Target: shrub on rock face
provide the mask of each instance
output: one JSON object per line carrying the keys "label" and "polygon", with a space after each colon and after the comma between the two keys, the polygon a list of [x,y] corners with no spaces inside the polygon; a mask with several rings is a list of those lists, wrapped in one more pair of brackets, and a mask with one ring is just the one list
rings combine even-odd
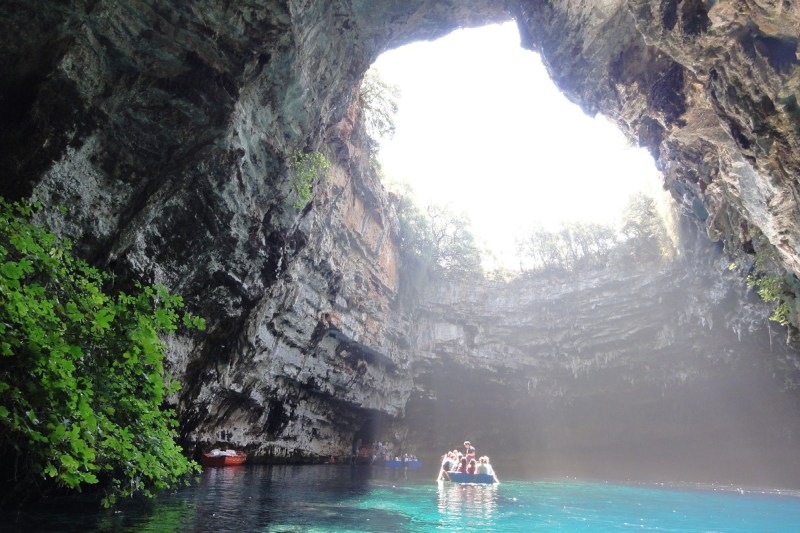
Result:
{"label": "shrub on rock face", "polygon": [[311,199],[312,195],[312,186],[316,180],[330,168],[330,162],[324,154],[315,151],[308,153],[296,152],[292,154],[290,165],[292,172],[291,181],[295,197],[294,205],[296,209],[301,209],[305,207]]}
{"label": "shrub on rock face", "polygon": [[755,259],[751,272],[747,277],[747,284],[749,288],[754,289],[764,301],[776,305],[770,319],[788,328],[787,344],[791,342],[791,337],[799,327],[800,307],[798,303],[798,296],[800,292],[800,280],[793,274],[787,273],[776,254],[775,250],[763,234],[755,230],[751,230],[753,234],[752,242],[756,250]]}
{"label": "shrub on rock face", "polygon": [[77,490],[91,486],[105,488],[104,505],[112,504],[118,496],[139,493],[151,495],[158,490],[177,485],[198,466],[185,458],[177,444],[174,413],[163,406],[165,397],[178,388],[164,373],[165,346],[158,335],[175,333],[179,323],[191,328],[204,328],[203,319],[180,313],[183,302],[179,296],[170,295],[164,287],[137,286],[134,294],[119,293],[112,296],[103,290],[110,276],[73,257],[70,245],[30,219],[41,206],[34,203],[8,203],[0,198],[0,429],[0,449],[4,463],[2,474],[7,489],[44,492],[55,487]]}

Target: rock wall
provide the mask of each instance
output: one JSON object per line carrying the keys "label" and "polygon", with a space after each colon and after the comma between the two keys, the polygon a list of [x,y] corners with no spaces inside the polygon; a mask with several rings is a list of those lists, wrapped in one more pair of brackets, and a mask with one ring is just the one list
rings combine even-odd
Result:
{"label": "rock wall", "polygon": [[[50,224],[76,241],[80,254],[116,272],[121,280],[138,278],[163,284],[184,295],[194,311],[208,319],[207,333],[172,341],[169,365],[185,385],[177,402],[185,440],[202,446],[228,442],[270,459],[303,460],[347,452],[355,437],[407,439],[402,415],[419,407],[418,396],[439,394],[431,382],[448,351],[428,344],[452,329],[455,345],[493,327],[494,319],[460,330],[451,325],[430,333],[431,313],[521,313],[500,288],[493,307],[483,309],[454,298],[452,311],[423,306],[423,314],[403,303],[395,217],[388,197],[370,171],[357,104],[357,86],[364,71],[381,51],[415,40],[433,38],[457,27],[517,18],[527,46],[542,54],[556,83],[589,113],[604,112],[653,153],[665,173],[666,183],[688,216],[700,217],[714,238],[723,238],[732,253],[751,253],[754,227],[766,235],[790,271],[800,272],[797,178],[798,159],[797,54],[798,7],[788,2],[671,0],[583,2],[411,0],[326,2],[255,0],[249,3],[85,0],[81,1],[9,0],[0,4],[0,155],[0,194],[14,198],[34,193],[47,203],[66,205],[67,214],[49,216]],[[523,349],[493,332],[494,346],[459,351],[461,379],[476,380],[471,368],[504,376],[497,386],[551,398],[575,374],[587,377],[620,361],[658,370],[651,379],[674,383],[684,362],[673,368],[668,339],[683,332],[674,315],[652,313],[650,325],[597,332],[560,350],[562,339],[532,328]],[[297,210],[287,162],[295,152],[324,150],[334,164],[327,178],[316,183],[312,203]],[[651,333],[666,343],[652,358],[620,356],[603,346],[614,336],[652,348]],[[651,279],[634,274],[629,280],[598,277],[610,302],[632,285],[650,295]],[[564,298],[597,297],[592,286],[550,293]],[[715,312],[701,307],[695,312],[705,320]],[[604,323],[600,314],[585,321]]]}
{"label": "rock wall", "polygon": [[[169,365],[185,386],[177,401],[184,437],[192,443],[230,442],[272,459],[318,457],[348,450],[355,431],[401,414],[412,383],[407,371],[406,321],[393,304],[397,289],[396,225],[384,191],[369,171],[356,103],[359,79],[383,47],[438,35],[456,26],[507,17],[488,2],[387,2],[378,10],[373,2],[288,2],[264,0],[246,4],[94,1],[90,2],[9,1],[0,6],[0,45],[8,57],[0,69],[3,129],[0,133],[1,194],[13,198],[35,193],[47,204],[68,206],[66,216],[52,214],[48,223],[75,240],[82,255],[115,271],[121,279],[142,278],[180,292],[209,325],[205,335],[173,341]],[[334,164],[329,176],[315,185],[313,203],[297,210],[286,162],[294,153],[325,150]]]}
{"label": "rock wall", "polygon": [[[413,362],[415,389],[407,408],[408,440],[423,450],[446,451],[467,438],[513,476],[572,475],[611,479],[695,481],[795,486],[799,472],[792,459],[800,443],[799,397],[796,391],[800,378],[800,357],[785,345],[786,331],[768,323],[768,311],[727,267],[730,261],[706,242],[696,241],[699,248],[685,247],[683,256],[664,265],[573,274],[544,273],[507,284],[440,285],[419,307],[418,351]],[[691,228],[686,228],[683,242],[692,241]]]}
{"label": "rock wall", "polygon": [[621,0],[601,2],[565,1],[559,2],[520,2],[514,9],[526,46],[542,53],[551,74],[562,91],[591,114],[602,111],[641,145],[648,147],[664,173],[666,185],[687,214],[701,218],[712,240],[724,239],[732,253],[751,252],[753,232],[762,232],[779,253],[789,271],[800,275],[800,215],[797,150],[800,137],[798,46],[800,7],[796,3],[755,0],[706,1],[698,0]]}

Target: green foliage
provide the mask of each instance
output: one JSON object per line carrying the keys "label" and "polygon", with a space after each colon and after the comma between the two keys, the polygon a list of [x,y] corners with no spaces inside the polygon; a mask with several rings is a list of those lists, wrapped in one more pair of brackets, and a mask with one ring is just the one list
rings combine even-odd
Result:
{"label": "green foliage", "polygon": [[747,283],[749,288],[755,288],[760,296],[765,302],[776,303],[776,307],[769,319],[785,326],[791,325],[791,308],[786,293],[786,285],[783,276],[774,275],[770,276],[766,275],[756,276],[751,275],[747,277]]}
{"label": "green foliage", "polygon": [[400,222],[401,251],[406,262],[414,264],[416,269],[429,277],[462,278],[481,275],[481,254],[470,228],[470,220],[464,215],[456,214],[443,206],[430,206],[424,211],[415,205],[408,194],[398,196],[395,205]]}
{"label": "green foliage", "polygon": [[640,193],[631,197],[624,211],[623,216],[622,234],[626,237],[624,252],[632,260],[645,263],[658,261],[669,254],[670,244],[666,229],[658,212],[653,198]]}
{"label": "green foliage", "polygon": [[110,277],[71,255],[71,245],[30,220],[41,205],[34,203],[10,203],[0,199],[0,416],[0,445],[4,461],[16,460],[12,481],[23,487],[58,487],[76,490],[92,485],[106,487],[105,505],[110,505],[117,497],[137,493],[150,494],[177,484],[198,467],[186,459],[177,445],[175,413],[163,406],[166,396],[176,391],[178,386],[166,376],[163,365],[165,346],[158,335],[174,333],[180,324],[186,327],[204,329],[203,319],[179,312],[183,304],[181,297],[169,294],[165,288],[137,285],[135,293],[110,296],[102,288]]}
{"label": "green foliage", "polygon": [[481,262],[480,251],[476,243],[470,227],[471,222],[465,214],[457,214],[445,207],[433,205],[427,208],[428,236],[432,243],[433,254],[432,263],[437,271],[447,277],[457,277],[464,278],[481,272]]}
{"label": "green foliage", "polygon": [[293,153],[290,163],[290,167],[292,172],[291,183],[296,196],[294,203],[295,208],[301,209],[306,206],[311,199],[312,193],[312,186],[315,181],[329,169],[330,163],[324,154],[316,151],[308,153],[298,151]]}
{"label": "green foliage", "polygon": [[400,226],[400,250],[406,260],[421,264],[428,263],[434,254],[432,239],[428,237],[429,225],[426,216],[413,201],[410,192],[396,194],[394,198]]}
{"label": "green foliage", "polygon": [[611,252],[618,246],[617,236],[611,227],[603,225],[574,223],[565,225],[558,231],[549,231],[540,227],[535,228],[523,239],[517,241],[517,252],[524,270],[561,270],[578,271],[607,266]]}
{"label": "green foliage", "polygon": [[763,235],[758,235],[753,240],[753,244],[757,247],[757,251],[752,273],[747,278],[747,284],[750,289],[754,288],[765,302],[777,304],[770,319],[784,326],[798,327],[796,315],[793,311],[800,288],[797,278],[790,274],[786,274],[773,254],[771,245]]}
{"label": "green foliage", "polygon": [[620,233],[608,225],[579,223],[567,224],[557,231],[550,231],[540,227],[535,228],[524,238],[517,241],[517,253],[524,271],[554,270],[567,271],[582,271],[613,266],[625,266],[633,264],[647,264],[657,262],[669,255],[671,246],[666,229],[655,208],[655,201],[643,195],[634,195],[623,213],[623,223]]}
{"label": "green foliage", "polygon": [[371,146],[374,150],[380,140],[386,138],[391,138],[395,132],[395,119],[398,109],[399,89],[395,86],[389,84],[383,80],[375,69],[370,69],[366,73],[362,81],[359,94],[362,108],[365,115],[365,123]]}

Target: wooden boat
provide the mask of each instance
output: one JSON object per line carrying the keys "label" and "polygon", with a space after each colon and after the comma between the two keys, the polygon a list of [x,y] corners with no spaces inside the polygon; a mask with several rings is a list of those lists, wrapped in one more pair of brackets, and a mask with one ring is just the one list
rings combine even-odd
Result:
{"label": "wooden boat", "polygon": [[495,477],[488,474],[472,474],[460,472],[449,472],[445,478],[443,475],[444,480],[448,480],[454,483],[466,483],[489,484],[495,483]]}
{"label": "wooden boat", "polygon": [[202,454],[201,459],[201,464],[206,467],[213,467],[236,466],[245,463],[247,456],[247,454],[241,451],[226,451],[220,452],[217,450]]}

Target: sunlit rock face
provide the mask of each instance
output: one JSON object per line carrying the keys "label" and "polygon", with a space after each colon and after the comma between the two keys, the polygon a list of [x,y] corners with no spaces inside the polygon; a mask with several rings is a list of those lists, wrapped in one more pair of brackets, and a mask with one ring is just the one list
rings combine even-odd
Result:
{"label": "sunlit rock face", "polygon": [[[621,402],[636,392],[657,390],[684,399],[674,405],[690,411],[706,399],[685,392],[684,383],[753,383],[736,349],[752,342],[769,343],[762,331],[718,318],[706,304],[661,308],[655,304],[636,310],[630,289],[654,296],[658,283],[681,279],[681,266],[666,273],[603,274],[596,279],[541,283],[542,302],[513,287],[494,294],[455,287],[436,297],[452,306],[410,305],[398,249],[397,221],[389,199],[369,168],[356,92],[362,73],[381,51],[415,40],[433,38],[458,27],[518,18],[526,45],[542,53],[558,86],[589,112],[604,111],[657,157],[669,187],[688,215],[700,217],[713,235],[746,252],[753,226],[761,230],[780,251],[787,266],[798,273],[797,142],[797,6],[778,2],[607,1],[603,2],[387,1],[306,2],[258,0],[246,3],[9,0],[0,5],[0,169],[0,194],[14,198],[34,193],[48,203],[67,206],[67,213],[49,219],[86,257],[115,271],[121,284],[135,278],[161,283],[184,295],[192,310],[209,320],[206,333],[181,336],[170,343],[170,369],[184,385],[176,400],[184,439],[199,446],[229,443],[270,459],[305,460],[347,452],[356,436],[439,445],[408,429],[403,416],[420,422],[421,397],[440,396],[431,409],[443,407],[453,379],[441,383],[439,370],[452,358],[458,382],[483,383],[487,371],[497,391],[513,391],[512,402],[566,401],[601,409],[603,398]],[[328,177],[315,185],[312,203],[298,210],[286,163],[295,151],[326,151],[333,165]],[[571,307],[575,301],[597,300],[596,308],[582,306],[568,334],[540,329],[550,319],[532,310]],[[685,323],[690,340],[708,331],[729,332],[719,351],[695,350],[674,358]],[[587,424],[576,407],[571,413],[573,425],[560,425],[564,442]],[[637,325],[600,314],[602,308],[648,322]],[[572,380],[591,380],[595,396],[580,393]],[[636,355],[623,345],[641,340],[647,348]],[[496,303],[483,308],[472,301],[480,295]],[[477,314],[464,325],[451,317]],[[700,263],[717,273],[717,263]],[[722,297],[718,305],[738,307]]]}
{"label": "sunlit rock face", "polygon": [[554,79],[564,93],[590,113],[601,112],[609,116],[643,146],[647,146],[663,170],[669,190],[686,211],[702,219],[712,240],[725,239],[732,253],[750,250],[753,227],[766,235],[779,252],[788,270],[800,275],[800,208],[798,192],[800,129],[798,46],[800,31],[800,4],[784,1],[614,0],[599,2],[520,2],[517,14],[525,45],[541,52]]}

